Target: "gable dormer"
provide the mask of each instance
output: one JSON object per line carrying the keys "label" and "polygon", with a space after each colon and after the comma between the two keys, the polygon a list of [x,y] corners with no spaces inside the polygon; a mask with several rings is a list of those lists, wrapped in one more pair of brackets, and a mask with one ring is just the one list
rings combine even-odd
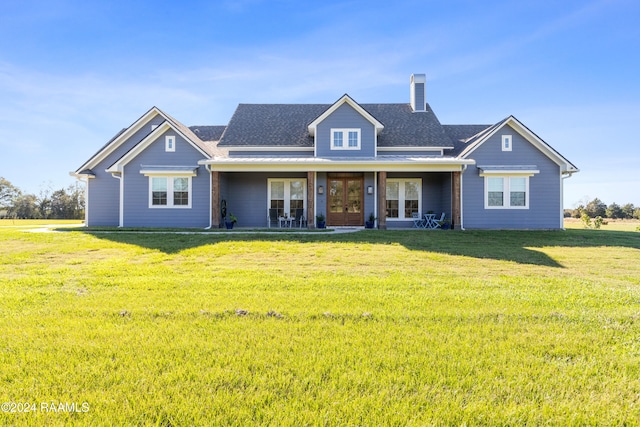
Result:
{"label": "gable dormer", "polygon": [[376,157],[377,137],[384,127],[380,122],[350,97],[346,94],[327,109],[308,126],[309,133],[314,139],[314,151],[316,157]]}

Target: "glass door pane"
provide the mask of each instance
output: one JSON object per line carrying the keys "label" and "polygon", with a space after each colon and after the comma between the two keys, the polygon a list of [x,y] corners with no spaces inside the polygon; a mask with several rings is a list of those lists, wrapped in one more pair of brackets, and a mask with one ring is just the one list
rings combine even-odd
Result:
{"label": "glass door pane", "polygon": [[362,208],[361,204],[362,202],[362,180],[348,180],[348,198],[347,207],[349,213],[362,213]]}
{"label": "glass door pane", "polygon": [[340,213],[344,212],[343,199],[344,190],[343,186],[344,182],[341,180],[331,180],[329,187],[329,213]]}

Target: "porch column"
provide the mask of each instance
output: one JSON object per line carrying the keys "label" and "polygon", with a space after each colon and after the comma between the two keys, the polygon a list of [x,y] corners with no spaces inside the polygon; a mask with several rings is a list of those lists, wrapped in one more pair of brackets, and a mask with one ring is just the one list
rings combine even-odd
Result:
{"label": "porch column", "polygon": [[211,171],[211,228],[219,228],[221,223],[220,210],[220,171]]}
{"label": "porch column", "polygon": [[307,227],[311,229],[315,228],[315,207],[314,203],[315,199],[315,172],[309,171],[307,173],[307,211],[306,215],[307,219]]}
{"label": "porch column", "polygon": [[452,224],[452,228],[459,230],[461,229],[461,172],[452,172]]}
{"label": "porch column", "polygon": [[387,171],[379,171],[378,174],[378,211],[377,215],[378,219],[378,228],[382,230],[387,230],[386,217],[386,191]]}

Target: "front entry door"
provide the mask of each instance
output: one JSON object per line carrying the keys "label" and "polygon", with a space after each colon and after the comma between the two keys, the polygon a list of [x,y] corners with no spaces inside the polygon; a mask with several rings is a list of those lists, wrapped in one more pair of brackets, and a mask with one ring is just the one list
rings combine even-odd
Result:
{"label": "front entry door", "polygon": [[363,206],[363,177],[347,177],[334,178],[330,177],[328,181],[328,206],[327,225],[334,226],[362,226],[364,223]]}

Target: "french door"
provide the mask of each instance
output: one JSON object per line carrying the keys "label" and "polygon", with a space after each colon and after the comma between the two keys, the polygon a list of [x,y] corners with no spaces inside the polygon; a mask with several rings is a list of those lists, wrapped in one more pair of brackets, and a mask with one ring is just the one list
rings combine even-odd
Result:
{"label": "french door", "polygon": [[328,176],[328,186],[327,203],[328,207],[327,218],[327,225],[332,226],[362,226],[364,223],[363,207],[364,193],[364,185],[363,177],[334,177]]}

